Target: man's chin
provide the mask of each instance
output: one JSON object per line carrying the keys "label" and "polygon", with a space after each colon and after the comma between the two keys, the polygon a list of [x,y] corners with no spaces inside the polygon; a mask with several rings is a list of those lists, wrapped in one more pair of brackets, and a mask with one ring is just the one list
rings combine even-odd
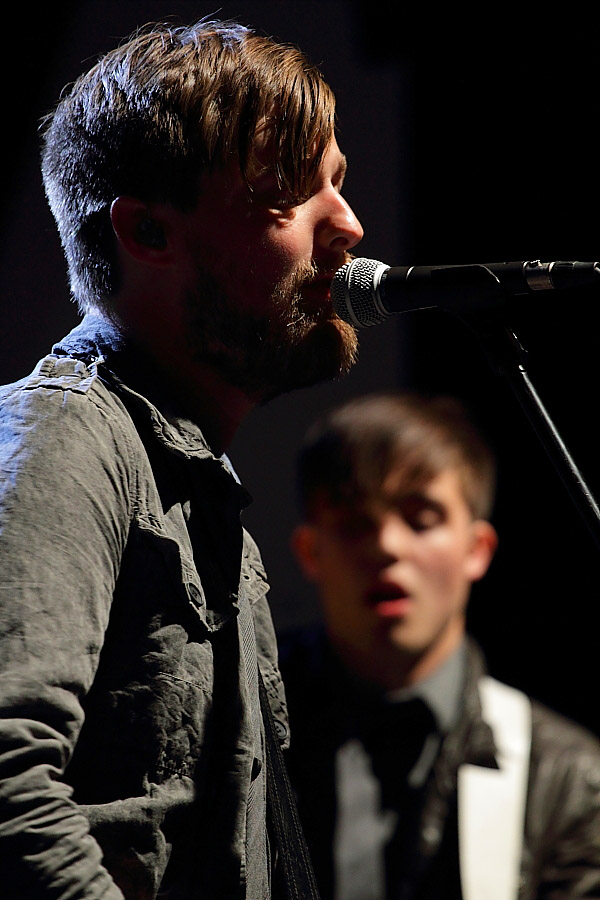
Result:
{"label": "man's chin", "polygon": [[268,334],[268,328],[245,329],[245,334],[229,334],[226,340],[195,328],[195,359],[215,367],[228,382],[239,389],[254,403],[263,403],[297,389],[336,379],[348,373],[356,361],[358,354],[358,337],[354,328],[337,316],[331,315],[312,322],[294,335],[287,324],[277,333]]}
{"label": "man's chin", "polygon": [[358,338],[354,327],[336,317],[315,324],[304,337],[301,343],[290,348],[281,367],[274,366],[261,399],[266,402],[278,396],[298,389],[311,387],[323,382],[335,380],[347,374],[358,359]]}

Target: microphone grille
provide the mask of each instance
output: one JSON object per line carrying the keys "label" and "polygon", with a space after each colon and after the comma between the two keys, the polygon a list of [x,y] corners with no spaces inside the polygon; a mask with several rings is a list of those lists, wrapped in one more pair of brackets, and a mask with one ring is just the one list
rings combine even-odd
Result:
{"label": "microphone grille", "polygon": [[377,292],[380,276],[376,278],[377,270],[385,270],[389,267],[380,261],[364,258],[356,258],[336,271],[333,278],[331,288],[331,295],[333,307],[338,316],[356,327],[367,327],[378,324],[388,317],[377,301]]}

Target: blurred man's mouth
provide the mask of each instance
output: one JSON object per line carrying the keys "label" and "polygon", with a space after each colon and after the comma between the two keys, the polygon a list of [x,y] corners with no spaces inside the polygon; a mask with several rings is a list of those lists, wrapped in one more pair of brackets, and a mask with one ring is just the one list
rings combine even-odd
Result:
{"label": "blurred man's mouth", "polygon": [[413,604],[413,599],[404,588],[401,584],[385,582],[375,585],[368,591],[366,597],[368,606],[381,618],[401,618],[410,610]]}

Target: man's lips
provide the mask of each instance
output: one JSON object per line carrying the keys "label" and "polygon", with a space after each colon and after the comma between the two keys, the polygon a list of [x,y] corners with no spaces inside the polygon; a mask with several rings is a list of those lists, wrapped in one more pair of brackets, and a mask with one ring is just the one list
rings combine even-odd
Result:
{"label": "man's lips", "polygon": [[331,281],[329,277],[323,276],[309,281],[304,284],[301,292],[303,309],[308,312],[317,312],[321,311],[325,308],[329,310],[331,302],[331,295],[330,291]]}
{"label": "man's lips", "polygon": [[307,307],[307,311],[317,312],[319,307],[325,306],[329,308],[331,304],[331,284],[335,273],[343,263],[341,262],[328,269],[321,269],[314,275],[306,280],[302,286],[301,291],[302,299]]}
{"label": "man's lips", "polygon": [[310,280],[306,286],[309,290],[313,289],[324,294],[330,295],[331,282],[332,280],[330,276],[324,275]]}
{"label": "man's lips", "polygon": [[412,598],[402,585],[396,583],[386,582],[377,584],[373,586],[367,591],[366,598],[368,606],[380,617],[385,618],[390,618],[401,617],[407,613],[412,605]]}

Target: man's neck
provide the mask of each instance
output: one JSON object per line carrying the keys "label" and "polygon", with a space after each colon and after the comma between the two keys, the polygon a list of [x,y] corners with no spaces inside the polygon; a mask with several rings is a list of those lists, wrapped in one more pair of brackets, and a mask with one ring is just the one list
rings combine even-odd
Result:
{"label": "man's neck", "polygon": [[464,640],[465,627],[463,619],[456,621],[440,636],[436,642],[421,652],[412,652],[391,642],[371,647],[358,649],[335,639],[335,635],[330,635],[331,640],[344,664],[361,678],[388,692],[413,686],[430,676],[452,656]]}
{"label": "man's neck", "polygon": [[216,456],[221,456],[230,445],[239,427],[246,416],[257,404],[247,396],[242,391],[225,381],[219,373],[209,366],[194,364],[191,368],[188,379],[182,387],[186,391],[185,406],[185,414],[199,425],[207,442]]}
{"label": "man's neck", "polygon": [[419,697],[427,703],[435,716],[438,726],[442,732],[447,732],[454,723],[459,711],[466,667],[466,642],[464,638],[457,648],[430,674],[409,687],[387,692],[387,697],[390,702],[401,701],[410,697]]}
{"label": "man's neck", "polygon": [[189,419],[199,426],[207,442],[215,456],[221,456],[231,443],[243,419],[259,402],[247,396],[242,390],[228,382],[215,366],[191,359],[186,351],[165,341],[159,346],[123,326],[119,321],[99,313],[121,337],[119,359],[115,360],[119,374],[128,385],[151,399],[165,415]]}

